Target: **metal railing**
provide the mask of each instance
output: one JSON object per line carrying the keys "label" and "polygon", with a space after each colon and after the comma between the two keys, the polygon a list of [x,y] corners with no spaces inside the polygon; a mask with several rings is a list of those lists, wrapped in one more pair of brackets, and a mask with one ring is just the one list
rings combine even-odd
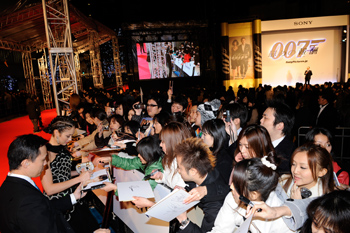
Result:
{"label": "metal railing", "polygon": [[[334,155],[336,159],[345,160],[350,160],[350,127],[336,127],[334,136],[333,140],[332,149],[334,151]],[[311,126],[303,126],[298,129],[297,142],[298,146],[302,145],[305,141],[305,137],[307,132],[311,129]]]}

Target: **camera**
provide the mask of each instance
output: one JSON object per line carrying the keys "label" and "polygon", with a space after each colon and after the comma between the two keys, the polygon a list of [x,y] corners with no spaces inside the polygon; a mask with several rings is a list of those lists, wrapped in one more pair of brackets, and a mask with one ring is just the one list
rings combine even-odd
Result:
{"label": "camera", "polygon": [[146,104],[135,104],[134,107],[136,109],[146,109]]}
{"label": "camera", "polygon": [[301,187],[301,191],[300,189],[302,198],[303,199],[310,197],[312,194],[312,192],[308,189],[303,187],[302,189]]}
{"label": "camera", "polygon": [[229,110],[225,110],[227,111],[223,112],[223,117],[225,120],[225,122],[230,122],[230,111]]}

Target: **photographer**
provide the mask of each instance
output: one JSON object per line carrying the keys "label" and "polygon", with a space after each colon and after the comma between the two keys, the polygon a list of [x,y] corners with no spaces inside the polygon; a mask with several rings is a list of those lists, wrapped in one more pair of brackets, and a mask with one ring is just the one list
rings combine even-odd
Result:
{"label": "photographer", "polygon": [[[133,105],[133,109],[134,109],[136,114],[131,119],[139,122],[141,127],[141,131],[145,136],[149,136],[152,128],[153,126],[153,121],[152,121],[154,116],[162,111],[164,102],[164,98],[159,94],[154,94],[150,95],[147,101],[147,105],[137,102]],[[142,111],[146,109],[147,114]]]}

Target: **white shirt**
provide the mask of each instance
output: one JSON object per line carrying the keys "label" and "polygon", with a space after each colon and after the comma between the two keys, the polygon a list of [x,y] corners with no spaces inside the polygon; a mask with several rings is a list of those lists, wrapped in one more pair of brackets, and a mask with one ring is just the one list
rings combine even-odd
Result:
{"label": "white shirt", "polygon": [[329,103],[325,104],[324,106],[320,105],[320,109],[318,114],[317,117],[316,122],[317,124],[318,118],[322,112]]}
{"label": "white shirt", "polygon": [[[246,210],[239,207],[235,201],[231,192],[226,196],[224,203],[219,212],[216,218],[214,226],[210,233],[231,233],[238,229],[236,228],[243,223],[243,219],[242,214],[244,217]],[[291,231],[284,222],[282,218],[271,220],[267,220],[253,219],[252,223],[250,226],[250,231],[253,233],[259,233],[257,232],[266,233],[291,233],[296,231]],[[269,206],[276,207],[283,205],[283,200],[280,200],[273,190],[266,201]]]}
{"label": "white shirt", "polygon": [[275,149],[279,144],[285,137],[284,135],[283,137],[282,137],[278,139],[273,141],[272,144]]}
{"label": "white shirt", "polygon": [[37,186],[31,178],[27,176],[18,174],[14,174],[10,172],[9,171],[8,176],[13,177],[14,177],[26,180],[28,182],[36,188],[38,189],[38,188]]}

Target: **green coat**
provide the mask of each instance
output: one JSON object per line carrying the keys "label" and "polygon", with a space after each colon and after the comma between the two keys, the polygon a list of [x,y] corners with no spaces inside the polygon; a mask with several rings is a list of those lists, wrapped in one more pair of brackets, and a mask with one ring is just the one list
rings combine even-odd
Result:
{"label": "green coat", "polygon": [[[121,168],[125,170],[142,169],[140,170],[144,171],[145,176],[150,175],[154,169],[160,169],[163,173],[162,158],[162,157],[156,162],[149,164],[147,168],[145,170],[145,165],[142,164],[140,159],[137,157],[131,159],[127,158],[120,157],[116,154],[112,154],[112,164],[113,166]],[[157,184],[157,183],[154,179],[150,179],[148,180],[153,191]]]}

